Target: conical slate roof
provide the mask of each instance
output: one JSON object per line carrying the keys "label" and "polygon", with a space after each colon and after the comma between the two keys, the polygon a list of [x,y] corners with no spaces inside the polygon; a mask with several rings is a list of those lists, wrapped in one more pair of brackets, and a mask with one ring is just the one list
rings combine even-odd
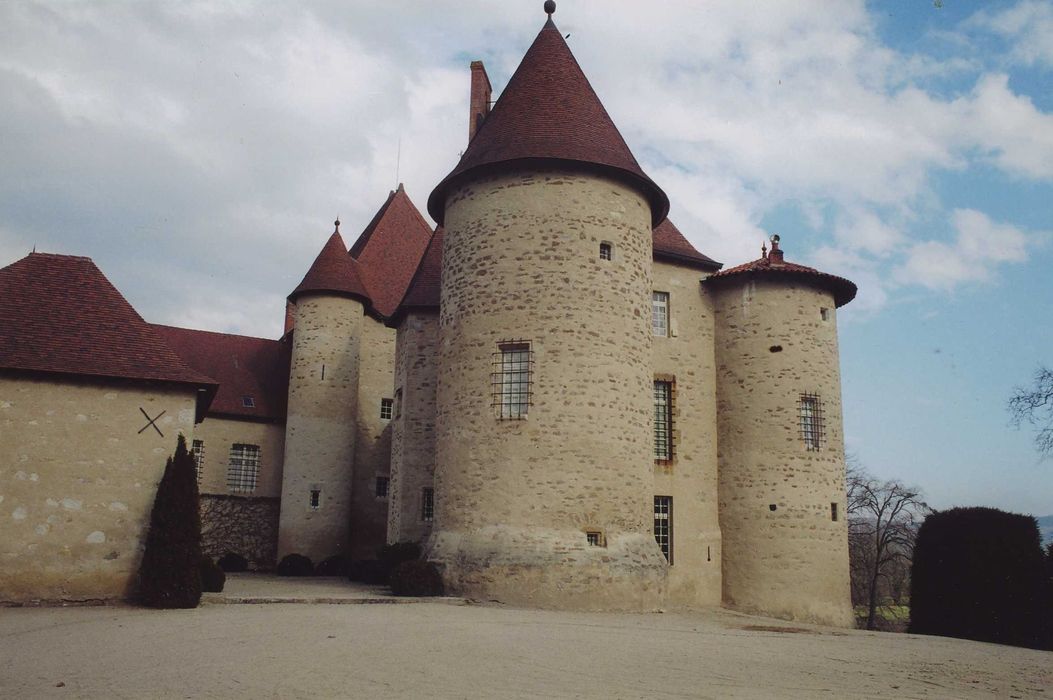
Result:
{"label": "conical slate roof", "polygon": [[411,309],[431,309],[438,310],[440,304],[441,288],[441,274],[444,228],[437,227],[398,307],[390,320],[389,325],[396,326],[403,315]]}
{"label": "conical slate roof", "polygon": [[657,226],[653,229],[652,236],[654,258],[682,264],[686,264],[710,270],[719,269],[722,265],[699,251],[690,243],[670,220],[666,218]]}
{"label": "conical slate roof", "polygon": [[457,166],[434,190],[428,200],[428,211],[438,224],[443,225],[447,192],[470,174],[511,164],[529,165],[550,162],[585,164],[628,182],[644,193],[651,205],[654,226],[665,218],[669,207],[668,197],[642,170],[550,17],[527,52],[502,94],[468,146]]}
{"label": "conical slate roof", "polygon": [[338,231],[334,231],[301,282],[288,297],[290,301],[295,301],[301,295],[307,293],[329,293],[357,298],[369,304],[370,296],[360,274],[358,263],[349,254],[343,240]]}

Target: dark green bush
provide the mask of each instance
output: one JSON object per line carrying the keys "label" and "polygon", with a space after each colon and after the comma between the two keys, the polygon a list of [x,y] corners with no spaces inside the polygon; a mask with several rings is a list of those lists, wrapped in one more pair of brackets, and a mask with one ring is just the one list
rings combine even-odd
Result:
{"label": "dark green bush", "polygon": [[913,559],[910,632],[955,637],[1037,648],[1050,648],[1053,644],[1050,632],[1053,627],[1053,602],[1045,572],[1037,525],[1033,517],[1009,513],[989,508],[958,508],[929,515],[919,529]]}
{"label": "dark green bush", "polygon": [[348,576],[349,564],[348,559],[342,555],[335,555],[326,559],[318,564],[314,572],[316,576]]}
{"label": "dark green bush", "polygon": [[222,592],[224,588],[226,579],[226,575],[222,568],[210,557],[202,556],[199,569],[201,582],[201,587],[203,592]]}
{"label": "dark green bush", "polygon": [[434,563],[420,560],[412,560],[400,563],[391,572],[389,583],[393,594],[400,596],[440,596],[444,594],[444,587],[442,577]]}
{"label": "dark green bush", "polygon": [[201,595],[201,580],[199,570],[201,560],[199,502],[196,470],[192,456],[187,451],[184,437],[179,435],[175,454],[168,460],[155,497],[144,551],[137,578],[137,598],[144,606],[158,608],[192,608],[198,606]]}
{"label": "dark green bush", "polygon": [[314,567],[312,561],[308,557],[294,553],[285,556],[279,563],[276,572],[279,576],[302,577],[312,576],[314,573]]}
{"label": "dark green bush", "polygon": [[218,560],[218,564],[224,572],[232,573],[239,572],[244,572],[248,570],[248,562],[244,556],[231,552],[227,552]]}
{"label": "dark green bush", "polygon": [[387,585],[387,577],[383,568],[377,560],[356,560],[351,562],[348,568],[348,576],[351,581],[360,582],[373,585]]}

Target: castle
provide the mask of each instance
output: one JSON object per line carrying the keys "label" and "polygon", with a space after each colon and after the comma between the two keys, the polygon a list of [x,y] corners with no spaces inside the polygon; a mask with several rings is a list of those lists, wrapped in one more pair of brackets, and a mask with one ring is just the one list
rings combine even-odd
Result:
{"label": "castle", "polygon": [[427,199],[434,232],[400,185],[348,250],[338,226],[288,300],[284,336],[271,340],[148,324],[87,258],[33,253],[0,271],[0,600],[111,598],[128,594],[155,490],[177,432],[186,435],[198,464],[205,550],[213,555],[236,551],[264,569],[288,553],[369,559],[383,542],[420,541],[454,593],[518,604],[584,609],[653,609],[663,605],[714,606],[846,626],[851,624],[836,310],[856,295],[851,281],[786,261],[777,236],[755,261],[727,269],[695,249],[668,218],[668,196],[641,169],[552,21],[553,3],[545,3],[550,16],[492,109],[489,79],[481,62],[471,63],[469,143],[459,162]]}

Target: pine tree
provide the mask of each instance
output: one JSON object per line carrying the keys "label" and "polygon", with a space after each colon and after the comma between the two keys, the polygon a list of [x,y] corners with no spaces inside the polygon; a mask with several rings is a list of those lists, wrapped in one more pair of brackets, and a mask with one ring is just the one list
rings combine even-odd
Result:
{"label": "pine tree", "polygon": [[145,549],[138,576],[138,599],[144,606],[158,608],[192,608],[198,605],[201,595],[201,584],[199,570],[201,553],[200,538],[199,498],[195,464],[187,449],[184,437],[180,434],[174,455],[168,459],[155,499]]}

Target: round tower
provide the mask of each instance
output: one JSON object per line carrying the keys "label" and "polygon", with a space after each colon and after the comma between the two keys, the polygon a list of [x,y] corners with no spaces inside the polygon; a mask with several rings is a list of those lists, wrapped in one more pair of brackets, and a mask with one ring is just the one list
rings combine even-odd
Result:
{"label": "round tower", "polygon": [[651,311],[651,229],[669,209],[665,195],[639,168],[550,18],[451,174],[431,194],[428,211],[445,229],[440,313],[433,529],[428,548],[429,558],[442,564],[447,585],[458,593],[515,603],[567,608],[648,609],[660,604],[665,591],[666,563],[653,537]]}
{"label": "round tower", "polygon": [[716,337],[719,490],[720,523],[723,536],[723,597],[726,605],[747,612],[843,626],[852,625],[844,477],[845,471],[838,347],[835,309],[853,299],[857,288],[850,281],[785,261],[777,236],[772,236],[772,250],[756,261],[720,272],[704,280],[715,301]]}
{"label": "round tower", "polygon": [[361,327],[364,311],[371,303],[354,263],[337,229],[330,238],[305,277],[288,299],[295,304],[295,326],[293,333],[277,557],[292,553],[304,554],[317,563],[335,554],[347,554],[351,513],[351,494],[354,457]]}

